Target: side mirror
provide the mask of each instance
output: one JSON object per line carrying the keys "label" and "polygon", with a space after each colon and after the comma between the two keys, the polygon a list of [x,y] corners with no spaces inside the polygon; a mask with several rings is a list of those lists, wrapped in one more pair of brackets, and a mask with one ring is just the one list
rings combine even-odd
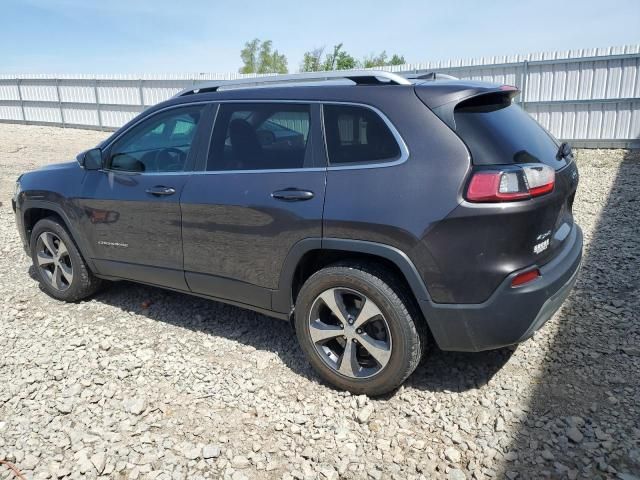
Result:
{"label": "side mirror", "polygon": [[103,165],[102,156],[102,152],[100,148],[94,148],[81,153],[77,158],[78,162],[81,166],[87,170],[97,170],[101,169]]}

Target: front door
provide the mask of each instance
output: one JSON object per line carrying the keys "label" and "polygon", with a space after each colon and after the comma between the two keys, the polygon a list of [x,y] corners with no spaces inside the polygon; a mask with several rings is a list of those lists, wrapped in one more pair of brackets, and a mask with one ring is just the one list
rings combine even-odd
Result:
{"label": "front door", "polygon": [[321,137],[318,105],[283,103],[221,103],[217,114],[205,170],[189,179],[181,197],[183,220],[184,258],[185,276],[191,291],[267,309],[271,308],[271,291],[277,287],[284,260],[293,245],[305,238],[320,238],[326,174],[325,161],[314,149]]}
{"label": "front door", "polygon": [[99,274],[135,280],[188,291],[184,280],[181,226],[180,196],[193,168],[198,152],[199,125],[206,123],[203,119],[207,107],[200,104],[172,108],[151,115],[119,137],[104,150],[105,166],[103,170],[87,172],[80,197],[82,222],[91,244],[96,267]]}

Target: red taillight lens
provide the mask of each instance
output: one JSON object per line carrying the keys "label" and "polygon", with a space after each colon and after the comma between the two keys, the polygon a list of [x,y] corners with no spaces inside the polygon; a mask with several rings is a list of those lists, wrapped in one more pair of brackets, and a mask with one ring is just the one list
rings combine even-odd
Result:
{"label": "red taillight lens", "polygon": [[534,270],[527,271],[519,274],[512,280],[511,287],[516,287],[521,286],[530,282],[540,277],[541,275],[539,269],[532,269]]}
{"label": "red taillight lens", "polygon": [[555,172],[553,168],[543,164],[523,165],[502,170],[481,170],[474,172],[467,189],[466,200],[474,202],[497,202],[523,200],[542,195],[553,190],[555,181]]}
{"label": "red taillight lens", "polygon": [[555,180],[555,171],[552,167],[545,165],[528,165],[522,167],[525,175],[530,195],[533,197],[541,195],[553,191]]}

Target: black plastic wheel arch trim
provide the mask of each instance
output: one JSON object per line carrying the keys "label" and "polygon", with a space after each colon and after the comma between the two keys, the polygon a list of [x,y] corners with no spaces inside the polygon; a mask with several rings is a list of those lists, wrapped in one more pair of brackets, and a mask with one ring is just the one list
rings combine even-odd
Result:
{"label": "black plastic wheel arch trim", "polygon": [[295,271],[304,255],[314,250],[331,251],[346,251],[380,257],[390,261],[400,269],[411,288],[416,300],[431,302],[427,289],[416,268],[407,255],[395,247],[374,242],[352,239],[324,238],[309,238],[297,242],[290,251],[285,260],[280,277],[278,290],[274,291],[272,298],[272,309],[277,312],[290,312],[293,306],[292,289]]}
{"label": "black plastic wheel arch trim", "polygon": [[20,213],[22,216],[22,227],[25,233],[25,237],[30,241],[27,228],[25,224],[25,217],[27,212],[32,209],[38,209],[51,211],[60,217],[76,245],[82,257],[94,274],[96,271],[95,265],[88,253],[89,251],[83,238],[76,230],[73,223],[61,205],[45,200],[36,200],[26,199],[20,206]]}

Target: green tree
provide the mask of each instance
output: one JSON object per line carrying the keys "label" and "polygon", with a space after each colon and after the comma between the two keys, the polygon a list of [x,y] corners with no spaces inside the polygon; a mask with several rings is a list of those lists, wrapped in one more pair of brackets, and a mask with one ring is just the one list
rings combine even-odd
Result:
{"label": "green tree", "polygon": [[391,59],[389,63],[391,65],[402,65],[406,63],[405,59],[403,55],[394,54]]}
{"label": "green tree", "polygon": [[358,63],[356,59],[350,55],[343,51],[341,51],[338,56],[336,62],[336,70],[343,70],[354,69],[358,67]]}
{"label": "green tree", "polygon": [[250,73],[256,73],[257,69],[257,55],[260,44],[260,40],[256,38],[251,41],[245,43],[245,47],[241,51],[240,56],[244,65],[239,69],[239,73],[247,74]]}
{"label": "green tree", "polygon": [[339,43],[333,47],[333,53],[327,55],[323,64],[323,68],[328,71],[333,70],[339,70],[352,69],[357,67],[357,62],[354,57],[342,50],[343,44]]}
{"label": "green tree", "polygon": [[239,70],[240,73],[288,73],[287,60],[284,54],[280,54],[278,50],[273,50],[273,45],[271,40],[267,40],[262,42],[257,38],[245,43],[245,47],[241,51],[240,56],[244,64]]}
{"label": "green tree", "polygon": [[322,57],[324,53],[324,47],[320,47],[304,53],[303,61],[300,68],[300,71],[305,72],[310,72],[321,71],[323,68]]}
{"label": "green tree", "polygon": [[324,55],[325,47],[321,47],[305,52],[302,64],[300,70],[304,72],[341,70],[358,68],[358,63],[356,59],[343,50],[343,44],[339,43],[333,47],[333,52]]}
{"label": "green tree", "polygon": [[362,68],[372,68],[387,65],[387,56],[386,51],[382,51],[379,55],[372,54],[364,58],[362,62]]}
{"label": "green tree", "polygon": [[402,55],[395,54],[389,59],[386,51],[382,51],[379,55],[372,54],[364,58],[361,64],[363,68],[371,68],[390,65],[402,65],[406,63],[404,56]]}

